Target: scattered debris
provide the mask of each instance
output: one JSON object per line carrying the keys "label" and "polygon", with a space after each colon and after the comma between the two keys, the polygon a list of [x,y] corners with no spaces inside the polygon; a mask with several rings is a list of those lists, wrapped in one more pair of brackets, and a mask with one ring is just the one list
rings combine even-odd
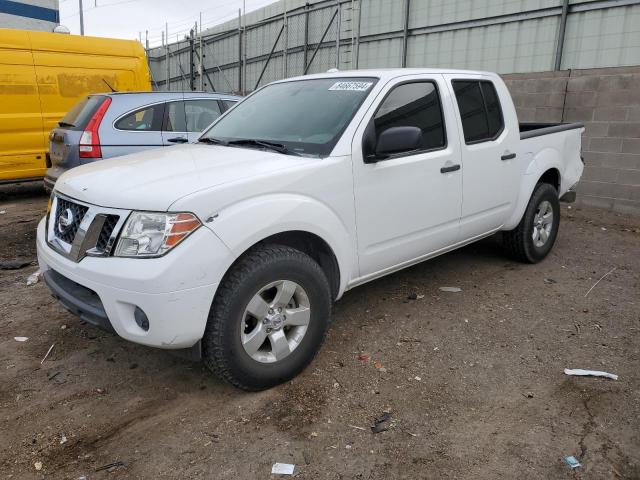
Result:
{"label": "scattered debris", "polygon": [[551,278],[545,278],[544,281],[545,284],[553,284],[557,283],[557,281]]}
{"label": "scattered debris", "polygon": [[0,270],[17,270],[33,264],[33,260],[21,259],[15,259],[17,260],[12,260],[0,261]]}
{"label": "scattered debris", "polygon": [[378,417],[374,419],[374,424],[371,428],[372,433],[375,434],[383,432],[388,430],[388,424],[386,423],[391,417],[391,413],[387,411],[388,412],[383,412],[383,414]]}
{"label": "scattered debris", "polygon": [[350,427],[355,429],[364,431],[366,430],[365,428],[353,425],[347,425]]}
{"label": "scattered debris", "polygon": [[54,342],[49,348],[44,357],[43,357],[41,361],[41,365],[43,364],[46,359],[47,359],[54,347],[55,347],[56,343]]}
{"label": "scattered debris", "polygon": [[363,353],[359,355],[358,355],[357,359],[361,361],[368,362],[370,358],[370,355],[367,353]]}
{"label": "scattered debris", "polygon": [[27,286],[31,286],[36,284],[39,282],[41,275],[42,277],[42,272],[39,270],[27,277]]}
{"label": "scattered debris", "polygon": [[43,467],[43,463],[39,461],[38,461],[34,463],[34,466],[37,471],[41,471]]}
{"label": "scattered debris", "polygon": [[101,395],[106,393],[106,390],[102,388],[96,388],[95,391],[96,393],[101,394]]}
{"label": "scattered debris", "polygon": [[117,461],[112,463],[104,465],[95,469],[95,472],[97,472],[105,470],[109,470],[120,466],[124,466],[124,462],[120,461]]}
{"label": "scattered debris", "polygon": [[48,379],[49,381],[52,380],[58,376],[58,375],[62,372],[58,371],[52,374],[53,375],[48,376]]}
{"label": "scattered debris", "polygon": [[462,289],[458,287],[450,287],[444,286],[446,287],[440,287],[439,289],[444,292],[456,293],[462,291]]}
{"label": "scattered debris", "polygon": [[27,337],[17,336],[19,337],[14,337],[14,340],[18,342],[26,342],[28,339],[28,337]]}
{"label": "scattered debris", "polygon": [[421,381],[421,377],[419,376],[414,376],[414,379],[417,381]]}
{"label": "scattered debris", "polygon": [[617,267],[615,267],[613,268],[602,276],[586,293],[583,297],[587,297],[590,292],[599,284],[602,279],[603,281],[603,279],[614,271],[615,271]]}
{"label": "scattered debris", "polygon": [[68,441],[66,436],[63,432],[61,435],[60,441],[60,445],[62,445],[64,444]]}
{"label": "scattered debris", "polygon": [[275,463],[272,467],[271,473],[273,474],[288,475],[293,475],[295,467],[295,464]]}
{"label": "scattered debris", "polygon": [[378,371],[385,373],[383,372],[387,372],[387,370],[381,362],[376,362],[375,361],[374,366]]}
{"label": "scattered debris", "polygon": [[530,392],[527,392],[525,396],[527,397],[525,398],[532,398],[534,397],[534,393],[529,391]]}
{"label": "scattered debris", "polygon": [[573,456],[566,456],[562,458],[568,466],[572,469],[574,469],[582,466],[577,459]]}
{"label": "scattered debris", "polygon": [[409,294],[407,298],[410,300],[414,300],[421,299],[425,297],[425,295],[419,294],[415,293],[417,292],[411,292],[413,293]]}
{"label": "scattered debris", "polygon": [[564,373],[567,375],[576,376],[592,376],[610,378],[608,379],[616,380],[618,379],[618,375],[606,372],[600,371],[587,370],[579,369],[564,369]]}

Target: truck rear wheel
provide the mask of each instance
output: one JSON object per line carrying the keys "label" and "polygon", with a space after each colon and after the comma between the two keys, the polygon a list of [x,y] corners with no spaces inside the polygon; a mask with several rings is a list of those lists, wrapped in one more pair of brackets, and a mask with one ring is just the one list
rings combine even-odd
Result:
{"label": "truck rear wheel", "polygon": [[310,363],[322,344],[329,323],[331,307],[331,295],[328,281],[321,267],[309,256],[292,248],[279,245],[263,245],[252,250],[237,262],[223,280],[214,299],[202,343],[204,363],[210,370],[235,386],[245,390],[253,391],[266,389],[287,381],[299,373]]}
{"label": "truck rear wheel", "polygon": [[517,227],[513,230],[503,233],[503,244],[507,252],[516,260],[528,263],[536,263],[544,259],[553,247],[557,236],[560,219],[560,211],[558,194],[555,188],[547,183],[541,183],[536,186],[523,216]]}

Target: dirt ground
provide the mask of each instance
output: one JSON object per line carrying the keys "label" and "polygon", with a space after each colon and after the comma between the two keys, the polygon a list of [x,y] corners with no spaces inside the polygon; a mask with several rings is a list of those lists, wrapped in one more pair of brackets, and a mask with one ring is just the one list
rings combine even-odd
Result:
{"label": "dirt ground", "polygon": [[[640,479],[640,220],[597,210],[563,207],[560,234],[552,254],[540,265],[520,265],[502,256],[497,238],[482,242],[355,289],[335,305],[332,328],[318,357],[302,375],[285,385],[258,394],[240,392],[210,375],[201,365],[180,360],[164,352],[132,344],[83,324],[52,300],[43,282],[27,287],[26,278],[38,268],[35,264],[16,270],[0,270],[0,471],[3,478],[107,479],[154,478],[269,479],[273,462],[295,463],[297,479],[408,479],[425,478]],[[47,198],[37,184],[0,188],[0,260],[35,259],[35,228],[46,207]],[[619,374],[619,381],[564,376],[564,367],[604,370]],[[385,431],[373,435],[371,425],[385,410],[391,412]],[[572,472],[561,459],[573,454],[583,465]],[[458,294],[439,291],[441,285],[463,288]],[[586,297],[593,283],[615,267]],[[18,336],[29,337],[25,343],[13,339]],[[51,355],[40,363],[53,343]]]}

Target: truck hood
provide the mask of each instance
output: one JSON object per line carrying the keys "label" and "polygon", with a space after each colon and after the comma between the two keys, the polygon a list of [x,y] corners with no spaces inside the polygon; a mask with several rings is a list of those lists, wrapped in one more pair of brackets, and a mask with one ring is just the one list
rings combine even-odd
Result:
{"label": "truck hood", "polygon": [[55,191],[84,202],[105,207],[140,210],[165,211],[178,199],[203,189],[262,175],[316,161],[315,159],[281,154],[264,150],[208,145],[191,144],[161,148],[92,163],[72,169],[61,176],[56,183]]}

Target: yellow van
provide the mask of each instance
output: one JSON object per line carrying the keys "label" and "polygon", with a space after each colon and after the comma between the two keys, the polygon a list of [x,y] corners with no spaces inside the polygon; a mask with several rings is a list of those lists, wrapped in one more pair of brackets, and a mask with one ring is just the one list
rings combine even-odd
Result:
{"label": "yellow van", "polygon": [[0,183],[40,179],[45,175],[49,133],[56,124],[77,101],[88,94],[114,91],[151,91],[150,75],[144,49],[138,41],[110,39],[31,31],[7,29],[0,29]]}

